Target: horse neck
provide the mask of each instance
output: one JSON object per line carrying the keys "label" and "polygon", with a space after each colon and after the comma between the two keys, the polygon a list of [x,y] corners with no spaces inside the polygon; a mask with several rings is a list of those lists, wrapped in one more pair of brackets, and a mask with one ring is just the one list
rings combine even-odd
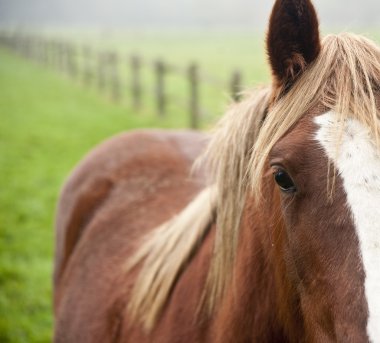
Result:
{"label": "horse neck", "polygon": [[248,197],[242,220],[239,242],[234,271],[232,286],[224,303],[221,310],[225,318],[223,325],[228,330],[222,330],[224,337],[229,334],[234,342],[254,340],[267,341],[302,341],[302,320],[299,314],[299,301],[296,290],[292,288],[286,270],[286,232],[281,213],[279,194],[274,191],[274,187],[270,186],[266,193],[272,195],[266,198],[266,202],[256,206],[253,200]]}

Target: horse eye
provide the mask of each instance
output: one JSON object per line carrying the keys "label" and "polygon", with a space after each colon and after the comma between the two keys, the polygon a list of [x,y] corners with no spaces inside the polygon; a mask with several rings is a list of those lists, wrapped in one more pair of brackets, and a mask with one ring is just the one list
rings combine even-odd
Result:
{"label": "horse eye", "polygon": [[274,177],[276,182],[282,191],[288,193],[292,193],[296,192],[296,188],[293,181],[287,173],[283,170],[279,169],[274,173]]}

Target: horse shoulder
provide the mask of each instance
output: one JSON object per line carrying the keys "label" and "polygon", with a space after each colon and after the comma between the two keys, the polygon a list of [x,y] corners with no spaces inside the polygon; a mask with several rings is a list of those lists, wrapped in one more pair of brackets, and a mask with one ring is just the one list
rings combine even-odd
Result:
{"label": "horse shoulder", "polygon": [[[73,272],[87,255],[83,252],[99,246],[103,248],[111,244],[112,239],[120,242],[136,239],[179,211],[204,185],[200,176],[190,179],[189,175],[192,163],[202,150],[206,139],[203,134],[189,131],[176,131],[144,130],[119,135],[102,143],[87,155],[74,170],[63,188],[57,210],[56,231],[57,240],[55,262],[55,311],[58,316],[62,296],[67,294],[67,284],[75,284]],[[127,259],[126,251],[117,252],[118,246],[114,245],[115,254],[123,255],[121,259]],[[105,229],[108,234],[107,238],[96,239]]]}

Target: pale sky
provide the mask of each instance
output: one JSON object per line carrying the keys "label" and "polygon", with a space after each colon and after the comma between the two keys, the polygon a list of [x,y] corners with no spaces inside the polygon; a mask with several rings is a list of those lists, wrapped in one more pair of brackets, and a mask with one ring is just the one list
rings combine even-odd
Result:
{"label": "pale sky", "polygon": [[[163,27],[194,28],[215,27],[261,29],[265,27],[273,0],[0,0],[0,25],[75,26],[106,27]],[[356,26],[375,26],[380,27],[380,0],[313,0],[318,11],[322,24],[331,27],[335,26],[347,29]]]}

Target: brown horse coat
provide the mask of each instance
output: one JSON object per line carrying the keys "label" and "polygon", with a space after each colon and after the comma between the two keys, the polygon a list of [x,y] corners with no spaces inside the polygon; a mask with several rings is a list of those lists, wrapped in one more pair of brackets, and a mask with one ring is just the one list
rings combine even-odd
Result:
{"label": "brown horse coat", "polygon": [[[139,131],[132,133],[119,135],[103,143],[93,151],[86,158],[74,171],[64,187],[58,208],[57,223],[57,242],[55,264],[55,313],[57,318],[55,340],[69,342],[112,342],[120,335],[125,308],[125,297],[131,283],[131,279],[126,279],[122,272],[127,257],[135,250],[135,246],[143,235],[181,210],[204,185],[204,176],[199,173],[190,179],[190,169],[194,160],[208,139],[203,134],[192,132]],[[195,292],[190,285],[189,294],[180,295],[186,299]],[[201,263],[196,267],[206,269]],[[132,336],[130,342],[138,341]]]}

